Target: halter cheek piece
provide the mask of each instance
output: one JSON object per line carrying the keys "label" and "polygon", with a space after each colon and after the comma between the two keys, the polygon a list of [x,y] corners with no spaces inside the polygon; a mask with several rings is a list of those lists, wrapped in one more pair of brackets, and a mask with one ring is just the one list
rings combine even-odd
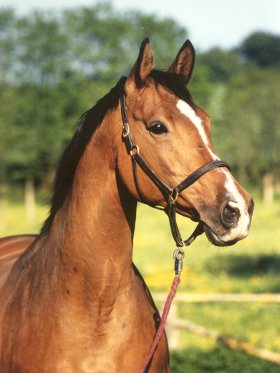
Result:
{"label": "halter cheek piece", "polygon": [[176,220],[176,201],[179,194],[184,190],[190,186],[206,173],[215,168],[220,167],[225,167],[230,169],[227,163],[221,160],[216,160],[208,163],[199,168],[184,179],[180,184],[173,188],[160,179],[150,167],[141,155],[139,147],[135,143],[129,126],[126,109],[126,99],[123,94],[120,101],[121,105],[121,112],[123,125],[122,134],[123,140],[126,146],[127,151],[132,160],[133,174],[135,184],[140,200],[144,203],[156,208],[158,208],[150,203],[143,194],[140,187],[137,175],[137,163],[145,173],[158,188],[161,192],[167,204],[167,205],[164,209],[169,218],[172,235],[176,243],[177,247],[189,246],[197,236],[201,235],[204,231],[202,222],[200,221],[194,231],[188,239],[184,240],[182,239]]}

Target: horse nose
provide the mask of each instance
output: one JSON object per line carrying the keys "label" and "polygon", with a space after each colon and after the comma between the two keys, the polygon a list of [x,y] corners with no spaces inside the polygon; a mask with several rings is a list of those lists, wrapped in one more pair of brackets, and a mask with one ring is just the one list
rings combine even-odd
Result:
{"label": "horse nose", "polygon": [[223,207],[220,214],[220,220],[222,224],[225,228],[233,228],[237,226],[239,218],[240,218],[240,211],[236,205],[236,203],[232,201],[228,201]]}

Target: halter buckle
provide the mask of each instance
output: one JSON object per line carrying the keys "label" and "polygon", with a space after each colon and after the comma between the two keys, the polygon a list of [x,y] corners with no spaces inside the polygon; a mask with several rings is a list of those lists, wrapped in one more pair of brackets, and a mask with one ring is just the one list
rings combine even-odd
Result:
{"label": "halter buckle", "polygon": [[173,190],[169,195],[168,197],[168,201],[169,205],[174,205],[176,202],[177,198],[179,194],[178,192]]}
{"label": "halter buckle", "polygon": [[138,145],[135,144],[130,151],[131,152],[129,152],[132,157],[136,155],[137,154],[139,154],[140,150]]}

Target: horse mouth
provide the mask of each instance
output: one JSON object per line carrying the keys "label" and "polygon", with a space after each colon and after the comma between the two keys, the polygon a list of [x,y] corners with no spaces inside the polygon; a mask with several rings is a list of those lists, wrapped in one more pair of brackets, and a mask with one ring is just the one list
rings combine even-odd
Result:
{"label": "horse mouth", "polygon": [[177,212],[181,215],[190,219],[195,222],[201,223],[205,234],[210,243],[216,246],[222,247],[234,245],[235,243],[239,241],[239,239],[228,240],[226,241],[211,228],[203,221],[201,219],[198,213],[195,209],[186,208],[183,206],[178,204],[177,207]]}
{"label": "horse mouth", "polygon": [[203,228],[206,236],[210,243],[211,243],[216,246],[220,246],[221,247],[234,245],[238,240],[238,239],[231,240],[227,241],[225,241],[214,232],[208,225],[203,222]]}

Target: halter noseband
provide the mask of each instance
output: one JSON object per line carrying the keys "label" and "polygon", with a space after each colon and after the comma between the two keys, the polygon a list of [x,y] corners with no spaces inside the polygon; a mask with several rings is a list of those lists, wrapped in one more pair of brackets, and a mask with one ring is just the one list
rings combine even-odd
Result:
{"label": "halter noseband", "polygon": [[125,143],[128,154],[130,155],[132,160],[133,174],[135,184],[140,200],[144,203],[156,208],[158,208],[147,201],[142,192],[138,181],[137,172],[137,163],[145,173],[158,188],[164,197],[167,205],[164,209],[169,218],[172,235],[176,243],[177,247],[181,247],[190,245],[196,237],[204,232],[201,220],[194,231],[188,239],[184,240],[182,239],[176,220],[176,201],[179,194],[184,190],[190,186],[206,173],[215,168],[220,167],[225,167],[230,169],[229,165],[225,162],[221,160],[212,161],[204,165],[196,170],[184,179],[180,184],[173,188],[160,179],[150,167],[141,155],[139,147],[135,143],[129,126],[126,109],[126,98],[123,94],[120,101],[121,105],[121,112],[123,125],[122,134],[123,140]]}

